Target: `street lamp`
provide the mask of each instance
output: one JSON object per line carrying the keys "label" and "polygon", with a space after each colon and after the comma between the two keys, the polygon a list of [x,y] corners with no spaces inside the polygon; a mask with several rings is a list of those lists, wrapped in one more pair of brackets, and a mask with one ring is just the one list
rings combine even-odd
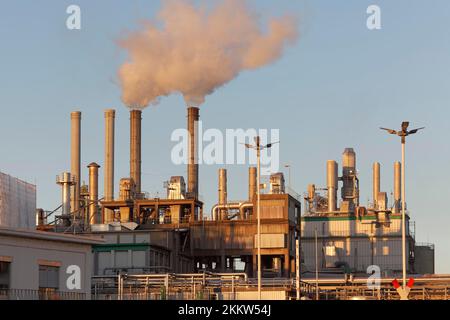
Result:
{"label": "street lamp", "polygon": [[400,131],[392,130],[394,129],[379,128],[386,131],[390,134],[395,135],[401,137],[402,153],[402,180],[401,184],[402,192],[402,259],[403,281],[403,288],[406,289],[406,228],[405,205],[405,151],[406,137],[410,135],[415,134],[420,130],[425,129],[424,127],[408,131],[409,124],[410,123],[406,121],[402,123],[402,127]]}
{"label": "street lamp", "polygon": [[279,142],[271,143],[262,146],[260,143],[260,138],[258,135],[255,139],[255,145],[245,144],[246,148],[253,149],[257,151],[257,240],[258,238],[257,245],[257,258],[258,262],[257,264],[258,270],[257,268],[258,278],[258,299],[261,300],[261,245],[261,240],[260,209],[260,183],[261,185],[260,178],[260,158],[261,150],[267,149]]}

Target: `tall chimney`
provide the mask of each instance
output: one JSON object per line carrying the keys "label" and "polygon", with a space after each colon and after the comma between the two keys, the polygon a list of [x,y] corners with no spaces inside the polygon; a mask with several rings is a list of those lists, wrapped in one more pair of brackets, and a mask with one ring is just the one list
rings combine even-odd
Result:
{"label": "tall chimney", "polygon": [[89,224],[99,224],[98,209],[98,171],[100,167],[97,163],[94,162],[88,165],[89,171]]}
{"label": "tall chimney", "polygon": [[[219,205],[226,205],[227,203],[227,170],[225,169],[219,169],[219,190],[218,188],[219,196]],[[226,218],[227,210],[225,209],[221,209],[219,210],[220,214],[220,220],[225,220]]]}
{"label": "tall chimney", "polygon": [[373,205],[375,209],[378,208],[378,195],[380,191],[380,163],[376,162],[373,165]]}
{"label": "tall chimney", "polygon": [[198,153],[197,144],[198,130],[199,112],[199,108],[195,107],[189,107],[188,110],[188,123],[187,123],[189,135],[188,144],[189,144],[188,155],[188,193],[196,199],[198,198]]}
{"label": "tall chimney", "polygon": [[252,202],[253,202],[256,197],[257,191],[257,168],[255,167],[249,167],[249,186],[248,193],[249,201]]}
{"label": "tall chimney", "polygon": [[395,162],[394,165],[394,213],[399,213],[401,209],[401,172],[402,166],[400,162]]}
{"label": "tall chimney", "polygon": [[130,113],[130,176],[133,180],[136,188],[135,191],[138,196],[141,192],[141,130],[142,110],[131,110]]}
{"label": "tall chimney", "polygon": [[327,162],[327,178],[328,200],[328,210],[329,212],[333,212],[337,211],[337,200],[338,178],[338,166],[335,160],[330,160],[328,161]]}
{"label": "tall chimney", "polygon": [[79,206],[80,188],[80,183],[81,177],[80,173],[81,169],[80,167],[81,159],[80,155],[81,153],[81,112],[77,111],[71,113],[71,171],[72,179],[74,179],[73,191],[71,203],[71,208],[72,212],[77,212],[74,214],[78,215]]}
{"label": "tall chimney", "polygon": [[[104,172],[104,201],[114,201],[114,155],[115,133],[115,110],[110,109],[105,111],[105,149]],[[104,219],[105,223],[113,222],[114,218],[114,211],[110,209],[105,209],[105,215]]]}

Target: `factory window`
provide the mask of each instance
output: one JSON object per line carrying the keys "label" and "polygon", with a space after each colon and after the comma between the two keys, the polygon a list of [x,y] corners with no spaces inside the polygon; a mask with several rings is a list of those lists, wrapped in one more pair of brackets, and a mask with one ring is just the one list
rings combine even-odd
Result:
{"label": "factory window", "polygon": [[41,265],[39,267],[39,287],[40,291],[46,291],[44,292],[54,291],[59,289],[59,272],[60,268],[55,266],[51,266]]}
{"label": "factory window", "polygon": [[383,249],[383,255],[389,255],[389,246],[384,246]]}
{"label": "factory window", "polygon": [[6,262],[0,261],[0,290],[5,289],[9,289],[10,283],[10,262]]}

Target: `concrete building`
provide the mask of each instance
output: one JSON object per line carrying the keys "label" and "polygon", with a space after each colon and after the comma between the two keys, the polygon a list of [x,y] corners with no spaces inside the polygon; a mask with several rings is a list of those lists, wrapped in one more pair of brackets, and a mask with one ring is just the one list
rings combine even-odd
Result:
{"label": "concrete building", "polygon": [[55,233],[0,227],[0,299],[24,299],[28,300],[47,299],[90,299],[91,279],[93,265],[92,246],[103,243],[102,239]]}

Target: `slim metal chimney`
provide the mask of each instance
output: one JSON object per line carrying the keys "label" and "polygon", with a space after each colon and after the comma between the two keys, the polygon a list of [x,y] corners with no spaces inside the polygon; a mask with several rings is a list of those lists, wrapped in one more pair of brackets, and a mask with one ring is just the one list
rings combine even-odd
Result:
{"label": "slim metal chimney", "polygon": [[378,195],[380,191],[380,163],[376,162],[373,165],[373,205],[375,209],[378,208]]}
{"label": "slim metal chimney", "polygon": [[[115,110],[109,109],[105,111],[105,149],[104,172],[104,201],[114,201],[114,155],[115,133]],[[114,219],[114,211],[110,209],[105,209],[104,223],[112,222]]]}
{"label": "slim metal chimney", "polygon": [[327,178],[328,200],[328,210],[329,212],[333,212],[337,211],[337,200],[338,178],[338,167],[337,162],[333,160],[329,160],[328,162],[327,160]]}
{"label": "slim metal chimney", "polygon": [[89,171],[89,224],[99,224],[98,205],[98,173],[100,166],[94,162],[88,165]]}
{"label": "slim metal chimney", "polygon": [[81,170],[80,166],[81,160],[81,111],[76,111],[71,113],[71,172],[72,178],[75,182],[73,186],[73,191],[71,203],[71,208],[72,212],[77,212],[79,209],[80,185],[81,176],[80,172]]}
{"label": "slim metal chimney", "polygon": [[70,215],[71,211],[70,209],[71,193],[71,187],[75,184],[73,178],[69,172],[65,172],[58,176],[57,175],[56,183],[62,186],[62,215],[66,218]]}
{"label": "slim metal chimney", "polygon": [[188,121],[187,125],[189,134],[188,145],[189,143],[188,156],[188,193],[197,200],[198,196],[198,153],[197,144],[198,130],[199,112],[199,108],[195,107],[188,107]]}
{"label": "slim metal chimney", "polygon": [[135,193],[139,196],[141,192],[141,130],[142,110],[131,110],[130,113],[130,177],[132,178],[135,185]]}
{"label": "slim metal chimney", "polygon": [[[226,205],[227,203],[227,170],[225,169],[219,169],[219,190],[218,188],[219,196],[219,205]],[[225,209],[221,209],[219,210],[220,214],[220,220],[225,220],[227,215],[227,210]]]}
{"label": "slim metal chimney", "polygon": [[249,167],[249,187],[248,192],[249,202],[251,202],[253,203],[256,198],[257,190],[257,168],[255,167]]}
{"label": "slim metal chimney", "polygon": [[402,166],[400,162],[395,162],[394,165],[394,213],[399,213],[401,210],[401,180],[402,176],[401,174]]}

